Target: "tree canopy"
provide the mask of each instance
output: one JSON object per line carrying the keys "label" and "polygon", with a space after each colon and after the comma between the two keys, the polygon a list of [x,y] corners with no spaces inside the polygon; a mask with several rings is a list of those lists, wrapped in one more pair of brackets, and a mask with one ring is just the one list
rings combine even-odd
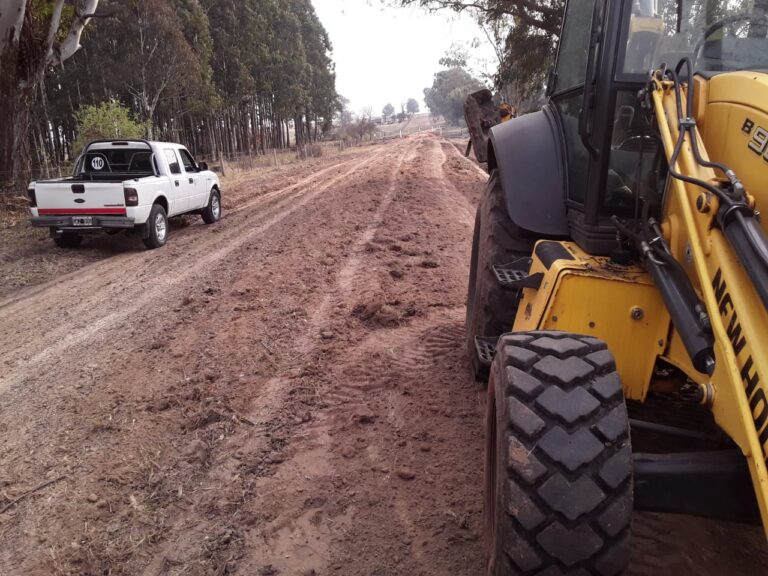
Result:
{"label": "tree canopy", "polygon": [[78,155],[88,142],[97,139],[136,139],[143,138],[148,127],[132,118],[128,109],[115,101],[109,101],[96,106],[84,106],[75,114],[77,125],[77,138],[73,144],[74,153]]}
{"label": "tree canopy", "polygon": [[463,117],[464,103],[469,94],[483,88],[482,83],[471,75],[468,71],[460,67],[454,67],[436,73],[431,87],[424,90],[426,104],[433,115],[442,115],[449,124],[458,125],[462,122]]}
{"label": "tree canopy", "polygon": [[[535,96],[541,90],[552,62],[557,39],[560,33],[565,0],[397,0],[401,6],[418,5],[432,11],[439,10],[464,11],[472,13],[494,44],[499,63],[499,67],[494,78],[495,87],[517,103]],[[466,59],[459,49],[445,57],[441,64],[448,66],[465,67]]]}

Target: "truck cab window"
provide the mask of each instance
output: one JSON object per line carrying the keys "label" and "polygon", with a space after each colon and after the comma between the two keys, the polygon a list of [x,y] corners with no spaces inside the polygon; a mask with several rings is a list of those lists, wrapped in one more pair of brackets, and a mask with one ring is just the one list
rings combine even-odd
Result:
{"label": "truck cab window", "polygon": [[194,173],[198,172],[196,165],[191,155],[187,150],[183,149],[179,149],[179,153],[181,157],[182,163],[184,166],[185,172],[190,173]]}
{"label": "truck cab window", "polygon": [[180,166],[176,152],[172,149],[164,149],[165,156],[172,174],[180,174],[181,170]]}

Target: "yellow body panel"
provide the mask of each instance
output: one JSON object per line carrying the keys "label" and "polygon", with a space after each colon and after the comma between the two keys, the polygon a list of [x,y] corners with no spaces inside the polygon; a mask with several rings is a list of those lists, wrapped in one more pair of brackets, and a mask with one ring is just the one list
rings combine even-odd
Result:
{"label": "yellow body panel", "polygon": [[608,258],[590,256],[571,243],[562,243],[575,260],[555,260],[548,270],[539,259],[534,257],[531,273],[542,272],[544,277],[539,290],[525,288],[513,330],[559,330],[595,336],[606,341],[616,360],[617,368],[621,375],[626,397],[631,399],[644,400],[658,355],[664,351],[669,331],[670,319],[660,295],[645,271],[638,267],[613,265]]}

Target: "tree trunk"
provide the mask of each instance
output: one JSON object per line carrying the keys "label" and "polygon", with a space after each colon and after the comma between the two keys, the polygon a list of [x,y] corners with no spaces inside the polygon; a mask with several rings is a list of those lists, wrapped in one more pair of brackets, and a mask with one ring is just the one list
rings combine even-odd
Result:
{"label": "tree trunk", "polygon": [[[20,189],[26,185],[31,176],[30,149],[29,129],[32,109],[34,102],[34,88],[30,89],[30,82],[21,88],[13,74],[2,74],[0,78],[0,102],[3,102],[3,112],[0,116],[0,183],[10,191]],[[5,54],[0,57],[1,69],[8,70],[6,57],[10,54]]]}

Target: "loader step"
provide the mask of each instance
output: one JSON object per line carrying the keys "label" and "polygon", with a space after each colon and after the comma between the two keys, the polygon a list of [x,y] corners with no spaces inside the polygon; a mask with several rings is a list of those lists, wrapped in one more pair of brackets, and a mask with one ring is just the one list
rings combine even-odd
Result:
{"label": "loader step", "polygon": [[475,343],[476,353],[480,364],[487,367],[490,367],[494,359],[498,337],[483,337],[475,336]]}
{"label": "loader step", "polygon": [[504,265],[497,266],[493,266],[493,272],[499,284],[506,288],[514,289],[529,288],[538,289],[541,284],[543,277],[543,273],[529,274],[530,266],[532,262],[532,258],[523,258]]}

